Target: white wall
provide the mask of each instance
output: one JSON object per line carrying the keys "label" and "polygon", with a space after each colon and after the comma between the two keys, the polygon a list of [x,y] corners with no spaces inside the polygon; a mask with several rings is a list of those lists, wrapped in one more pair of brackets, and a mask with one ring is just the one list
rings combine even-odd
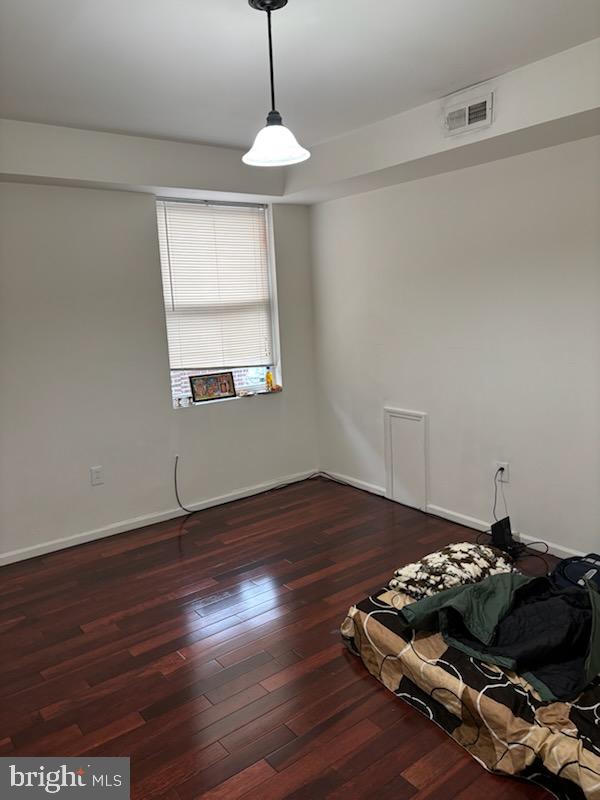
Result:
{"label": "white wall", "polygon": [[[285,387],[281,395],[242,399],[182,410],[172,410],[153,198],[142,194],[34,185],[0,184],[0,564],[177,514],[172,485],[173,453],[181,455],[181,491],[187,504],[200,503],[231,493],[313,470],[317,465],[314,412],[308,209],[299,205],[273,208]],[[105,485],[90,487],[89,466],[104,465]]]}
{"label": "white wall", "polygon": [[511,481],[507,494],[514,525],[526,534],[548,540],[566,549],[600,550],[600,138],[595,137],[484,165],[318,205],[313,209],[315,328],[320,379],[319,434],[321,468],[384,487],[383,408],[386,404],[430,413],[430,505],[487,522],[491,517],[493,461],[510,461]]}

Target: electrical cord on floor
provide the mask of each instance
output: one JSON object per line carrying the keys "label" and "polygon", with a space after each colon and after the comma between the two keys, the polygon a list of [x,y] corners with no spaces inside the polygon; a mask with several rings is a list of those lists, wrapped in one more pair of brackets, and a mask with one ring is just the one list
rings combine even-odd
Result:
{"label": "electrical cord on floor", "polygon": [[[542,541],[534,541],[527,544],[520,542],[515,542],[515,544],[519,554],[519,557],[523,557],[520,554],[529,549],[534,545],[543,545],[546,549],[541,552],[532,550],[530,553],[525,553],[525,555],[538,556],[542,556],[548,554],[549,550],[547,543]],[[487,536],[491,536],[491,531],[485,531],[487,532],[480,533],[478,537],[478,542],[480,537],[484,535]]]}
{"label": "electrical cord on floor", "polygon": [[[526,558],[537,558],[544,563],[546,573],[550,572],[550,566],[548,562],[543,556],[549,552],[547,543],[540,541],[535,541],[528,544],[521,542],[514,542],[514,548],[509,555],[510,555],[515,563]],[[484,543],[488,545],[490,540],[486,541],[481,537],[491,537],[491,531],[486,531],[478,534],[476,541],[480,544]],[[530,549],[532,545],[543,545],[547,548],[543,553]]]}

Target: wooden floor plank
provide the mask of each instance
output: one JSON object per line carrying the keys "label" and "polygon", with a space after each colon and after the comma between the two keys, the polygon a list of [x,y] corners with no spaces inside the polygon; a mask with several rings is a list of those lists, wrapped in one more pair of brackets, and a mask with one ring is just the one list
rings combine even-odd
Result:
{"label": "wooden floor plank", "polygon": [[239,800],[239,798],[250,790],[256,790],[259,784],[263,783],[274,774],[274,770],[263,760],[259,760],[221,783],[215,788],[202,793],[203,800]]}
{"label": "wooden floor plank", "polygon": [[177,519],[0,568],[0,632],[4,652],[0,670],[0,754],[130,756],[135,800],[217,800],[342,798],[352,800],[377,794],[415,800],[464,800],[487,795],[507,800],[538,800],[547,795],[537,786],[489,775],[430,722],[382,688],[340,643],[339,626],[350,604],[385,584],[396,567],[451,542],[475,540],[473,531],[352,488],[317,478]]}
{"label": "wooden floor plank", "polygon": [[[236,775],[246,770],[259,761],[264,761],[267,756],[289,743],[295,737],[286,726],[281,725],[254,739],[244,747],[232,751],[228,757],[201,771],[176,788],[181,800],[193,800],[197,797],[203,796],[204,792],[211,791],[227,782]],[[269,777],[277,773],[269,764]],[[240,795],[246,793],[250,787],[244,789],[240,786]]]}

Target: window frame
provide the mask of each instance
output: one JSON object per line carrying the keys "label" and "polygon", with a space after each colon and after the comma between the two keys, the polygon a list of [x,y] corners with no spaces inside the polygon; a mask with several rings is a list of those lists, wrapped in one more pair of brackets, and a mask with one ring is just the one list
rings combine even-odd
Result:
{"label": "window frame", "polygon": [[[239,207],[262,208],[265,212],[265,219],[267,246],[267,275],[269,287],[269,296],[271,323],[272,349],[273,362],[271,366],[275,383],[282,387],[283,383],[279,317],[279,305],[273,217],[273,203],[258,203],[212,200],[201,198],[171,197],[157,194],[154,198],[154,208],[160,202]],[[164,330],[167,351],[169,382],[169,389],[171,396],[173,410],[202,406],[269,394],[277,394],[281,392],[256,391],[252,394],[244,394],[229,398],[220,398],[194,403],[191,397],[187,405],[176,404],[172,389],[171,376],[172,372],[189,372],[189,370],[173,369],[171,365],[166,319],[167,312],[162,284],[162,262],[159,248],[159,264],[161,275],[161,298],[163,310]],[[229,370],[252,368],[253,365],[237,365],[236,367],[220,368],[224,371]],[[198,368],[199,373],[206,372],[206,368]],[[158,243],[158,226],[157,228],[157,245]]]}

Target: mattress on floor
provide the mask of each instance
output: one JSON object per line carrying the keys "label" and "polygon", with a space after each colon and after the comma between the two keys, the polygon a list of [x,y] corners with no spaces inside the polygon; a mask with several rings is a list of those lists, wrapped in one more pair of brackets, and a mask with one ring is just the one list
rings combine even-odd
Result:
{"label": "mattress on floor", "polygon": [[600,800],[600,678],[573,703],[542,702],[537,693],[522,677],[470,657],[445,643],[440,634],[415,633],[401,629],[395,609],[414,601],[406,595],[383,589],[350,608],[341,630],[343,638],[350,651],[361,658],[367,668],[385,687],[423,713],[445,731],[486,769],[495,773],[527,779],[545,787],[561,800]]}

